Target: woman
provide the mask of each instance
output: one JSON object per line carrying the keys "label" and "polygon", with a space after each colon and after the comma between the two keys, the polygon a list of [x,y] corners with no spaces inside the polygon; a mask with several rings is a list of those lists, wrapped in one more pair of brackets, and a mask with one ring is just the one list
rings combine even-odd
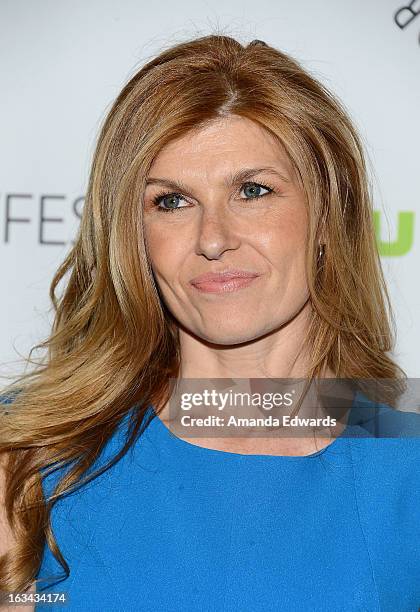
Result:
{"label": "woman", "polygon": [[[5,471],[4,496],[10,530],[0,567],[0,589],[20,592],[36,580],[38,593],[67,593],[69,610],[416,610],[420,602],[418,536],[419,480],[415,467],[420,455],[417,440],[291,437],[180,437],[170,430],[171,380],[198,379],[404,379],[404,373],[389,355],[394,341],[390,323],[391,311],[376,246],[364,157],[357,133],[339,103],[290,57],[258,40],[245,46],[228,36],[210,35],[171,47],[145,65],[121,91],[102,127],[92,166],[80,230],[75,245],[53,279],[50,293],[56,312],[52,336],[40,346],[49,349],[46,360],[8,389],[1,434]],[[351,407],[367,411],[373,405],[361,396]],[[58,283],[68,275],[62,297],[56,298]]]}

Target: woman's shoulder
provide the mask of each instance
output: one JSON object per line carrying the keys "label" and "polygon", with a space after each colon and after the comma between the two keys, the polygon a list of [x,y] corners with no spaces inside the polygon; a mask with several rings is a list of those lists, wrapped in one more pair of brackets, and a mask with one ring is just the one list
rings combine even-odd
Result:
{"label": "woman's shoulder", "polygon": [[420,414],[416,412],[397,410],[385,404],[375,404],[369,415],[366,404],[364,417],[358,426],[362,435],[350,439],[351,460],[357,500],[361,514],[365,513],[366,520],[383,520],[401,530],[397,525],[405,520],[404,530],[420,520]]}
{"label": "woman's shoulder", "polygon": [[[136,407],[134,406],[129,408],[116,425],[114,430],[104,444],[99,454],[82,476],[64,494],[60,494],[59,499],[54,503],[53,514],[59,515],[63,509],[70,508],[75,504],[89,504],[99,496],[103,504],[103,496],[109,493],[110,486],[115,486],[115,480],[126,480],[129,461],[124,456],[114,464],[114,460],[124,446],[128,436],[131,415]],[[77,456],[71,460],[51,462],[40,469],[41,483],[45,501],[50,501],[56,490],[57,484],[70,473],[80,458]],[[12,413],[15,395],[0,394],[0,413],[6,415]],[[117,474],[116,478],[111,479],[111,472]]]}
{"label": "woman's shoulder", "polygon": [[352,489],[352,496],[355,512],[359,526],[377,582],[385,593],[391,572],[402,593],[411,593],[418,582],[418,569],[420,562],[420,533],[418,528],[420,521],[420,414],[413,412],[398,410],[383,404],[376,404],[360,429],[364,434],[349,440]]}
{"label": "woman's shoulder", "polygon": [[416,412],[399,410],[385,404],[367,401],[362,396],[357,403],[357,411],[353,413],[355,434],[349,441],[355,486],[360,500],[388,507],[399,502],[411,507],[417,515],[417,521],[420,517],[420,510],[414,509],[420,507],[420,414]]}
{"label": "woman's shoulder", "polygon": [[359,395],[357,400],[356,409],[352,412],[353,425],[358,432],[353,438],[351,448],[354,453],[363,463],[366,469],[372,468],[379,463],[386,471],[398,473],[402,469],[408,469],[420,461],[420,412],[397,409],[383,403],[376,403],[366,399],[363,395]]}

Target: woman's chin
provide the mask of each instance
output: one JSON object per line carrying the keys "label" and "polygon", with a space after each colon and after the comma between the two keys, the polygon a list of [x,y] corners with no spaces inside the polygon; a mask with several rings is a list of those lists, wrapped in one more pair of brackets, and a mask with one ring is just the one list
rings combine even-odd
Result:
{"label": "woman's chin", "polygon": [[265,334],[265,330],[252,330],[249,326],[245,328],[243,325],[233,330],[232,326],[218,327],[216,334],[214,329],[208,333],[203,332],[196,334],[204,340],[212,344],[218,345],[231,346],[242,344],[253,341],[257,339]]}

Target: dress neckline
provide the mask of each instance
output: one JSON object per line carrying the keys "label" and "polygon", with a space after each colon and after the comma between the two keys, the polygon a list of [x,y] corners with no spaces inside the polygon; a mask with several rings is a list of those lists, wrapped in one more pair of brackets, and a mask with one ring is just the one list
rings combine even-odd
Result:
{"label": "dress neckline", "polygon": [[243,461],[259,461],[296,462],[314,459],[322,455],[327,454],[339,449],[347,437],[353,425],[354,415],[357,404],[356,400],[358,393],[356,392],[353,398],[352,404],[349,413],[347,423],[340,435],[327,445],[318,451],[307,455],[287,455],[255,454],[238,453],[231,451],[226,451],[218,449],[214,449],[194,444],[186,440],[175,435],[160,418],[156,412],[153,405],[150,405],[148,409],[151,415],[151,420],[147,429],[151,429],[166,445],[170,445],[184,452],[192,452],[203,457],[207,456],[215,458],[226,458],[227,460],[240,459]]}

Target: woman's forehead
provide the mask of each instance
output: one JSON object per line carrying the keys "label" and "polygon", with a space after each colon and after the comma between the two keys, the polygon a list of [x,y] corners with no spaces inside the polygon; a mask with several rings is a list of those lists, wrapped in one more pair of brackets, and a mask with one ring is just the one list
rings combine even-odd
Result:
{"label": "woman's forehead", "polygon": [[284,147],[278,139],[256,123],[246,118],[235,117],[225,118],[199,129],[194,130],[166,144],[156,156],[150,168],[150,176],[154,177],[163,173],[173,172],[180,173],[190,176],[198,173],[201,177],[205,174],[214,180],[226,183],[230,181],[232,177],[245,169],[264,168],[271,168],[286,176],[293,172],[291,161]]}

